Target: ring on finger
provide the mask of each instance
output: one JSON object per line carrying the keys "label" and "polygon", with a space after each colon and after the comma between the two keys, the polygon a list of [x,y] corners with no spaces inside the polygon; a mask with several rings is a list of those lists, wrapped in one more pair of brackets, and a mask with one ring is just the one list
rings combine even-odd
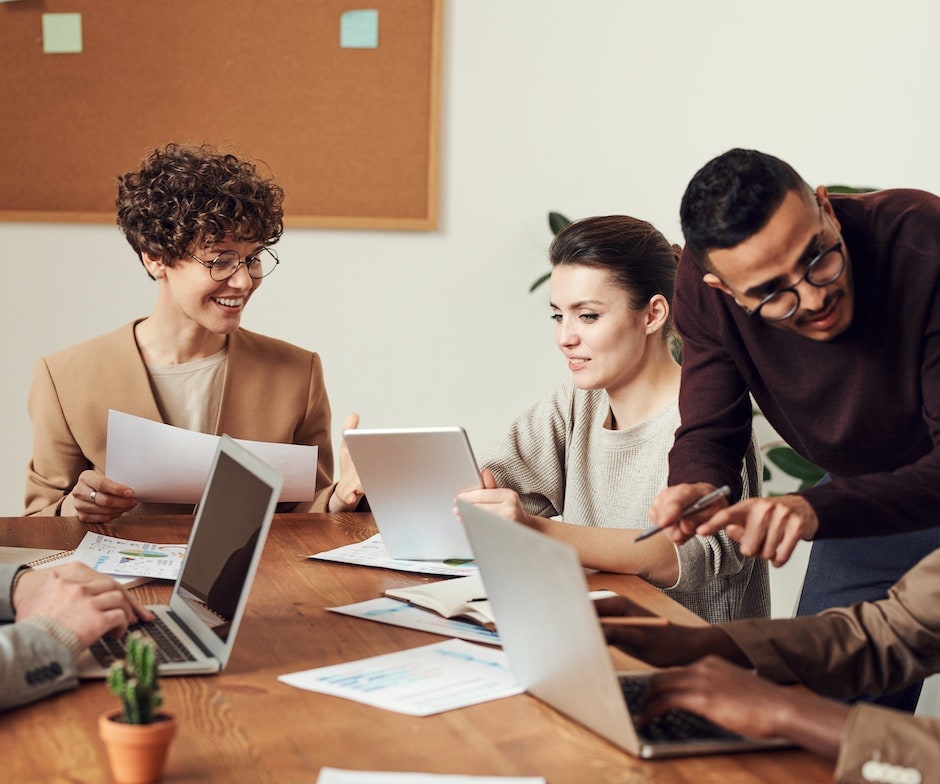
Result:
{"label": "ring on finger", "polygon": [[90,493],[90,499],[93,504],[97,504],[96,497],[98,492],[96,489],[92,489]]}

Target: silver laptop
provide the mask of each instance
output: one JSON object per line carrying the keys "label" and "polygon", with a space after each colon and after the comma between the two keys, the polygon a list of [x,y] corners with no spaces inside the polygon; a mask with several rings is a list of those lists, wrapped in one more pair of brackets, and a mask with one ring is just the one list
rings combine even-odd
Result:
{"label": "silver laptop", "polygon": [[[650,673],[616,673],[594,607],[589,599],[585,574],[575,551],[569,546],[519,524],[500,518],[475,506],[458,501],[460,511],[513,674],[525,690],[636,757],[651,758],[761,749],[789,745],[783,741],[746,738],[726,731],[692,714],[677,712],[646,727],[635,723],[628,708],[628,692],[638,702]],[[680,730],[685,737],[656,737],[672,734],[672,720],[694,727]]]}
{"label": "silver laptop", "polygon": [[[152,623],[138,625],[158,644],[158,668],[161,675],[215,674],[227,665],[244,611],[283,482],[280,473],[224,434],[220,439],[190,535],[186,553],[168,605],[150,606],[158,619]],[[106,635],[81,656],[78,663],[80,678],[105,677],[110,660],[123,656],[122,642]]]}
{"label": "silver laptop", "polygon": [[377,526],[389,556],[395,559],[428,560],[465,559],[473,556],[461,522],[454,513],[454,499],[461,491],[483,487],[480,475],[466,432],[461,427],[437,427],[433,428],[357,429],[343,431],[345,442],[360,479]]}

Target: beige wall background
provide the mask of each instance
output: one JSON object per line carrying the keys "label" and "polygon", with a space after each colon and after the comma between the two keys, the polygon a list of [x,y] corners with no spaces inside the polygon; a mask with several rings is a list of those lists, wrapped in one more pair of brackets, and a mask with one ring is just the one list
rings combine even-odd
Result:
{"label": "beige wall background", "polygon": [[[897,0],[889,5],[868,0],[795,0],[782,4],[721,0],[660,0],[654,4],[616,0],[446,0],[444,48],[440,229],[432,234],[288,229],[278,249],[283,263],[252,300],[243,325],[316,350],[323,357],[337,440],[345,412],[360,411],[365,427],[462,424],[479,450],[496,440],[513,417],[567,376],[554,344],[545,287],[530,295],[527,286],[547,268],[547,211],[558,210],[573,218],[602,213],[630,213],[653,221],[673,242],[681,242],[677,207],[688,178],[708,159],[733,146],[757,147],[790,161],[810,183],[919,187],[940,193],[935,141],[940,111],[935,97],[940,53],[933,36],[940,23],[940,6],[923,0]],[[4,444],[0,458],[0,514],[21,514],[24,470],[32,447],[25,400],[35,358],[149,313],[156,291],[115,226],[0,223],[0,240],[6,273],[0,291],[4,373],[0,411]],[[802,560],[774,574],[775,615],[790,615],[802,576]],[[261,150],[243,150],[248,157],[264,158]],[[68,144],[67,117],[59,144]]]}

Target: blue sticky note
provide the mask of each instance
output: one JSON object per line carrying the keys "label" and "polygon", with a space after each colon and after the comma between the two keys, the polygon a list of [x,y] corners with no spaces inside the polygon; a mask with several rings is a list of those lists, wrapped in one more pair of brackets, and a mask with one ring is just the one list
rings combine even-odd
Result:
{"label": "blue sticky note", "polygon": [[378,48],[379,21],[379,11],[374,9],[356,9],[342,13],[340,27],[340,47],[345,48]]}
{"label": "blue sticky note", "polygon": [[83,52],[82,37],[82,22],[80,13],[43,13],[42,17],[43,49],[44,53],[79,53]]}

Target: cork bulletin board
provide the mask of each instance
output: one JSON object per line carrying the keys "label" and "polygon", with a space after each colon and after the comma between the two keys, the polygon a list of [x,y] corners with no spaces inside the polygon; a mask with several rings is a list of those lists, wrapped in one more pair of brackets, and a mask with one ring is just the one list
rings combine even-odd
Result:
{"label": "cork bulletin board", "polygon": [[260,164],[285,190],[285,223],[295,226],[430,230],[437,228],[440,83],[443,0],[231,0],[14,0],[0,3],[0,69],[4,107],[0,117],[0,221],[113,222],[117,176],[135,168],[152,150],[169,142],[208,144]]}

